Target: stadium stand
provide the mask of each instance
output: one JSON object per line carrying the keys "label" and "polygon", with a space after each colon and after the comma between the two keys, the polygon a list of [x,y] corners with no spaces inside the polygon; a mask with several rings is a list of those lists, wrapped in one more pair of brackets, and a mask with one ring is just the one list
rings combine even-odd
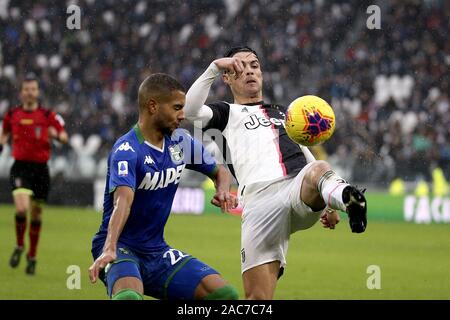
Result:
{"label": "stadium stand", "polygon": [[[44,103],[62,115],[71,136],[70,147],[55,148],[54,156],[50,163],[53,175],[61,175],[70,180],[96,178],[105,174],[106,156],[112,142],[134,123],[137,86],[151,72],[166,72],[178,77],[187,88],[210,62],[232,45],[245,43],[256,49],[263,61],[266,83],[264,90],[267,100],[287,105],[292,99],[305,94],[316,94],[331,102],[337,113],[337,129],[332,140],[324,146],[330,161],[354,181],[371,182],[386,185],[396,177],[411,181],[421,178],[430,180],[432,168],[441,167],[448,181],[450,177],[450,115],[449,104],[450,80],[449,2],[441,0],[409,1],[382,1],[381,8],[381,30],[367,30],[366,23],[368,1],[285,1],[262,0],[246,1],[228,0],[162,1],[90,0],[78,1],[82,15],[81,30],[67,30],[65,18],[66,1],[46,0],[37,2],[0,0],[0,119],[10,106],[17,104],[17,83],[30,71],[40,78]],[[12,160],[6,151],[0,157],[0,176],[6,177]],[[229,98],[225,85],[219,82],[213,86],[213,96],[217,99]]]}

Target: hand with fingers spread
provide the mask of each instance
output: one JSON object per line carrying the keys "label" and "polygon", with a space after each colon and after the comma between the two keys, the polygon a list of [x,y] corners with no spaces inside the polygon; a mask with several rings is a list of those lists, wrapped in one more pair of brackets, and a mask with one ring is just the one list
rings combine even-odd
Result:
{"label": "hand with fingers spread", "polygon": [[339,213],[335,210],[327,207],[328,208],[325,208],[320,218],[320,222],[321,222],[324,228],[335,229],[335,226],[339,223],[340,219]]}
{"label": "hand with fingers spread", "polygon": [[237,207],[238,203],[236,196],[235,196],[229,192],[225,191],[217,191],[211,201],[212,204],[218,207],[220,207],[222,212],[228,212],[229,209],[233,209]]}
{"label": "hand with fingers spread", "polygon": [[117,256],[115,250],[104,250],[102,254],[98,257],[90,267],[89,270],[89,277],[91,282],[94,283],[97,281],[100,271],[105,268],[108,264],[116,260]]}
{"label": "hand with fingers spread", "polygon": [[227,73],[232,77],[236,79],[238,79],[243,72],[244,71],[244,67],[242,62],[240,58],[234,57],[230,57],[232,58],[221,58],[214,61],[213,61],[215,65],[219,68],[219,70]]}

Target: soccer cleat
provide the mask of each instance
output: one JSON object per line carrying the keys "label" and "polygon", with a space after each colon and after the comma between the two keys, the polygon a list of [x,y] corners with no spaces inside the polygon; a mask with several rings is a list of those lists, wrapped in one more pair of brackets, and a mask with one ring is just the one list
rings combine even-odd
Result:
{"label": "soccer cleat", "polygon": [[27,261],[26,274],[30,275],[34,275],[35,273],[36,263],[36,259],[31,257],[27,256]]}
{"label": "soccer cleat", "polygon": [[20,261],[21,255],[24,249],[20,247],[16,247],[14,250],[9,262],[9,263],[12,268],[16,268],[19,265]]}
{"label": "soccer cleat", "polygon": [[342,194],[342,198],[345,205],[347,214],[348,214],[350,227],[353,233],[361,233],[365,231],[367,224],[367,202],[363,194],[365,190],[360,191],[355,187],[350,185],[345,187]]}

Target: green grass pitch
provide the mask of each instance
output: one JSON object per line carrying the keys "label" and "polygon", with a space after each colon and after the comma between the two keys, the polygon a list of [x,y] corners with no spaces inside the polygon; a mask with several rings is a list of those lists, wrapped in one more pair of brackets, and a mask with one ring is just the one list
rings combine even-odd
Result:
{"label": "green grass pitch", "polygon": [[[290,242],[287,268],[277,287],[275,299],[450,299],[450,283],[448,276],[450,264],[450,225],[417,225],[399,222],[370,221],[366,232],[362,234],[352,234],[344,218],[336,230],[325,230],[318,224],[311,229],[294,234]],[[43,227],[38,253],[37,275],[31,277],[26,275],[24,258],[17,269],[11,269],[8,264],[9,257],[15,244],[15,238],[13,218],[14,211],[12,206],[0,206],[0,299],[106,299],[104,286],[100,283],[93,285],[89,282],[87,269],[91,263],[90,242],[100,222],[101,215],[91,210],[75,208],[46,207],[43,216]],[[171,216],[164,235],[170,245],[195,256],[219,270],[228,281],[238,288],[241,298],[243,294],[240,272],[240,219],[236,216],[211,214],[200,216]],[[66,283],[69,276],[66,269],[72,265],[80,266],[81,273],[81,289],[68,289]],[[367,289],[367,280],[371,275],[366,272],[370,265],[380,266],[381,289]]]}

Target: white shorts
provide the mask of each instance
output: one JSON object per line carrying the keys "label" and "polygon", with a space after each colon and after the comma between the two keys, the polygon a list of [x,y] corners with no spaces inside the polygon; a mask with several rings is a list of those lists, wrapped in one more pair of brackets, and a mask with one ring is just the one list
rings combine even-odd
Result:
{"label": "white shorts", "polygon": [[315,212],[300,199],[300,191],[304,176],[311,164],[311,162],[299,172],[297,176],[272,182],[255,183],[244,189],[241,240],[241,269],[242,273],[249,269],[262,264],[279,260],[283,268],[286,264],[289,236],[296,231],[310,228],[318,221],[323,210]]}

